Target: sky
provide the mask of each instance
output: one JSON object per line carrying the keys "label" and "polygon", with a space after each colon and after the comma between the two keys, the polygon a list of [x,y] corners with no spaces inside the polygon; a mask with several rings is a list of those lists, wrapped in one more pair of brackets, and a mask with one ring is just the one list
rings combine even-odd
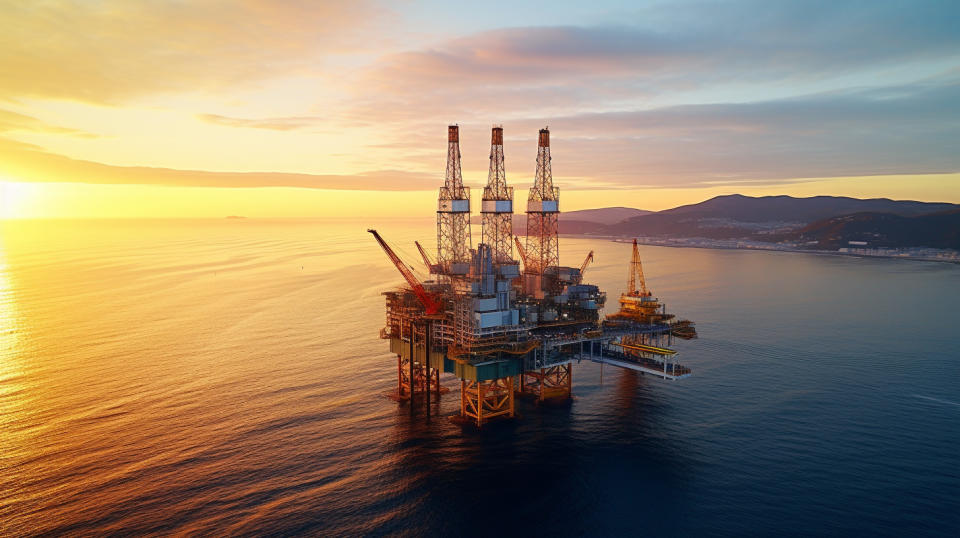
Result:
{"label": "sky", "polygon": [[447,124],[460,124],[464,181],[474,189],[486,182],[491,125],[504,126],[507,180],[523,198],[535,172],[537,129],[551,128],[554,182],[561,188],[561,210],[623,205],[655,211],[724,194],[813,196],[818,194],[960,202],[960,3],[953,1],[828,1],[810,0],[571,2],[321,2],[268,0],[128,1],[0,0],[0,197],[0,218],[61,217],[178,217],[431,216],[445,169]]}

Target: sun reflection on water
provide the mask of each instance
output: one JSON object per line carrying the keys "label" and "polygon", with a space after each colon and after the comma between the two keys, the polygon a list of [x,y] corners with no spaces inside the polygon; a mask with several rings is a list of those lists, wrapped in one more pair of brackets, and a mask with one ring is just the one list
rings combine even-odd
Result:
{"label": "sun reflection on water", "polygon": [[[7,377],[8,360],[16,353],[18,337],[16,307],[13,298],[12,288],[4,245],[0,238],[0,383]],[[3,386],[0,384],[0,394],[3,394]]]}
{"label": "sun reflection on water", "polygon": [[[1,236],[0,239],[0,427],[5,431],[10,431],[5,426],[7,422],[17,420],[17,399],[15,395],[23,389],[18,380],[23,374],[19,358],[19,328],[18,314],[13,296],[13,288],[6,257],[6,250]],[[6,440],[5,435],[0,437],[0,445],[7,452]]]}

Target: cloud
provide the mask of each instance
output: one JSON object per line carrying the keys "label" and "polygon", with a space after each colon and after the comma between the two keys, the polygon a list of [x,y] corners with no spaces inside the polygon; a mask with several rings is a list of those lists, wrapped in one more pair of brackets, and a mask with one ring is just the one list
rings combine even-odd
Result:
{"label": "cloud", "polygon": [[232,127],[266,129],[270,130],[287,131],[300,129],[314,125],[321,121],[322,118],[311,116],[280,117],[253,119],[228,117],[214,114],[198,114],[197,117],[203,121],[217,125]]}
{"label": "cloud", "polygon": [[274,76],[298,72],[318,64],[325,54],[370,46],[368,37],[357,31],[366,27],[380,10],[371,10],[367,2],[310,2],[263,0],[185,2],[106,0],[94,2],[63,0],[4,2],[0,16],[0,99],[21,96],[76,99],[89,102],[113,104],[158,92],[226,90],[238,84],[264,80]]}
{"label": "cloud", "polygon": [[[804,178],[906,174],[950,173],[960,171],[960,156],[954,147],[960,135],[960,76],[926,80],[915,84],[822,93],[791,98],[745,103],[723,103],[673,106],[647,110],[623,110],[574,114],[552,118],[553,169],[557,184],[567,189],[616,189],[650,187],[695,187],[719,185],[769,185]],[[445,125],[425,118],[432,135],[410,134],[394,142],[370,143],[370,162],[391,162],[391,169],[352,174],[307,174],[264,172],[208,172],[155,167],[123,167],[66,158],[30,145],[0,139],[0,173],[32,180],[233,187],[260,187],[271,186],[371,190],[433,190],[441,182],[445,149]],[[542,118],[522,118],[505,123],[508,181],[523,189],[533,176],[536,132],[544,124]],[[484,183],[489,145],[489,123],[461,125],[461,136],[465,179],[474,186]],[[252,119],[216,117],[215,123],[264,128],[295,129],[307,124],[311,117]],[[43,124],[28,116],[0,113],[0,130],[27,127],[42,130]]]}
{"label": "cloud", "polygon": [[[652,110],[580,114],[552,119],[555,174],[589,177],[618,185],[696,186],[720,181],[765,180],[771,183],[799,178],[869,175],[942,173],[960,171],[960,155],[955,148],[960,132],[960,79],[929,81],[925,84],[822,94],[752,103],[685,105]],[[530,121],[517,125],[524,130],[532,130],[538,123]]]}
{"label": "cloud", "polygon": [[[682,187],[750,182],[768,185],[803,178],[900,174],[922,174],[960,171],[960,156],[955,147],[960,137],[960,72],[954,77],[935,78],[906,85],[818,93],[789,98],[742,103],[720,103],[670,106],[646,110],[625,109],[602,112],[585,112],[551,117],[554,174],[561,184],[587,188]],[[528,181],[533,172],[537,130],[547,123],[544,118],[526,117],[504,123],[508,180]],[[401,136],[393,143],[380,145],[409,158],[396,161],[414,167],[441,153],[442,123],[433,119],[409,120],[410,131],[436,132],[436,146],[425,146],[424,137]],[[490,123],[473,122],[460,125],[465,175],[476,185],[486,177],[477,175],[487,166]]]}
{"label": "cloud", "polygon": [[410,119],[427,111],[460,117],[485,114],[507,119],[530,109],[547,118],[563,108],[609,108],[611,103],[637,102],[647,97],[715,87],[724,84],[784,84],[846,77],[857,73],[926,62],[960,62],[960,36],[953,22],[960,18],[960,3],[920,1],[907,6],[892,2],[838,2],[804,1],[770,3],[758,1],[673,4],[653,7],[622,18],[617,25],[585,26],[539,26],[494,29],[439,43],[432,47],[385,55],[367,71],[361,84],[359,115],[381,111],[385,118]]}
{"label": "cloud", "polygon": [[110,184],[147,184],[171,186],[224,187],[235,188],[266,187],[290,187],[347,190],[422,190],[437,188],[436,176],[398,170],[377,170],[354,174],[307,174],[268,172],[217,172],[150,167],[113,166],[89,161],[73,159],[44,151],[36,146],[7,139],[0,137],[0,175],[29,181],[46,182],[68,182]]}
{"label": "cloud", "polygon": [[42,133],[68,135],[83,138],[97,138],[99,135],[80,130],[50,125],[43,122],[33,117],[6,110],[0,109],[0,132],[23,131]]}
{"label": "cloud", "polygon": [[[883,174],[935,173],[960,169],[953,144],[958,138],[960,36],[952,23],[960,17],[960,3],[930,1],[912,3],[796,1],[771,3],[751,1],[659,5],[622,18],[616,25],[506,27],[439,42],[431,47],[385,55],[364,74],[353,106],[344,113],[347,120],[377,118],[387,139],[380,142],[406,154],[399,159],[421,160],[422,142],[408,133],[432,130],[448,122],[461,122],[463,140],[481,140],[491,121],[506,124],[508,174],[529,177],[531,157],[529,139],[546,123],[554,129],[554,175],[585,186],[692,186],[723,181],[780,181],[795,178]],[[464,148],[464,165],[476,171],[485,167],[486,152]],[[657,102],[681,102],[689,98],[694,104],[657,107]],[[940,80],[923,78],[936,71],[947,72]]]}
{"label": "cloud", "polygon": [[[615,23],[589,26],[551,25],[502,28],[442,39],[428,47],[413,43],[407,50],[378,48],[410,30],[401,19],[384,33],[369,31],[371,14],[383,16],[383,9],[365,4],[212,0],[201,2],[60,1],[11,3],[0,11],[0,98],[19,102],[16,109],[29,113],[57,98],[119,105],[161,92],[215,94],[215,104],[188,96],[156,101],[169,112],[214,125],[238,128],[226,138],[208,137],[209,127],[182,135],[197,152],[182,168],[233,165],[239,161],[210,159],[244,143],[268,156],[279,147],[312,166],[336,155],[338,165],[381,170],[351,175],[208,172],[158,167],[122,167],[68,158],[56,153],[80,156],[94,144],[53,144],[57,153],[7,140],[0,144],[0,170],[19,177],[113,183],[145,183],[234,187],[269,186],[394,190],[435,188],[442,178],[446,123],[461,123],[465,174],[474,186],[485,179],[490,122],[506,125],[508,175],[519,188],[532,177],[536,130],[548,123],[554,131],[554,173],[562,186],[615,188],[770,183],[798,178],[948,172],[960,169],[954,146],[959,137],[960,34],[954,28],[960,9],[956,2],[830,2],[815,0],[662,3],[618,17]],[[81,137],[86,134],[17,114],[0,112],[0,132],[32,131]],[[125,162],[169,164],[155,138],[128,137],[147,158]],[[98,155],[114,155],[110,139],[102,139]],[[940,79],[924,78],[938,69],[949,73]],[[236,90],[263,84],[259,94]],[[76,124],[97,131],[97,121]],[[336,87],[314,88],[335,79]],[[313,142],[335,140],[333,147]]]}

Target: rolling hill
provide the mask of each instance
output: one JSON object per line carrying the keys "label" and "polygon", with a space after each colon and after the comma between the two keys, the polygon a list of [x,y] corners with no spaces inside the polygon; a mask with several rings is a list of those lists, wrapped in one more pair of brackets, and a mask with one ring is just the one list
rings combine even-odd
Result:
{"label": "rolling hill", "polygon": [[[638,209],[623,207],[609,207],[592,209],[561,212],[559,218],[560,233],[569,234],[596,233],[604,230],[605,226],[615,224],[633,217],[651,214],[653,212]],[[519,212],[513,215],[513,228],[515,233],[519,235],[525,234],[526,215],[522,211],[521,206],[517,202],[516,207]],[[478,215],[474,215],[471,220],[472,223],[477,224],[481,223],[482,217]]]}
{"label": "rolling hill", "polygon": [[822,196],[799,198],[788,196],[776,196],[752,197],[735,194],[715,197],[700,203],[682,206],[659,212],[658,215],[684,216],[688,217],[729,219],[744,222],[767,222],[780,221],[808,223],[835,216],[862,212],[891,213],[906,216],[913,216],[958,208],[955,204],[908,201],[897,201],[884,198],[864,199],[844,197]]}
{"label": "rolling hill", "polygon": [[822,196],[807,198],[797,198],[786,196],[752,197],[740,195],[717,196],[701,203],[683,206],[651,214],[638,216],[606,227],[606,233],[613,235],[628,235],[681,238],[698,237],[714,239],[735,239],[774,240],[809,224],[825,219],[858,213],[889,214],[902,217],[910,217],[956,209],[960,207],[954,204]]}
{"label": "rolling hill", "polygon": [[[848,246],[850,241],[865,243],[872,247],[923,247],[960,249],[960,204],[893,200],[884,198],[868,199],[825,196],[798,198],[787,196],[750,197],[736,194],[715,197],[706,201],[657,212],[621,207],[613,207],[564,212],[559,217],[560,234],[579,235],[584,234],[628,237],[633,236],[670,239],[702,238],[720,240],[747,240],[771,243],[802,244],[804,248],[835,249]],[[525,213],[514,214],[514,234],[525,235]],[[472,222],[479,224],[482,217],[475,215]]]}
{"label": "rolling hill", "polygon": [[815,248],[831,250],[849,246],[850,242],[863,243],[868,247],[884,247],[895,248],[920,247],[960,249],[960,209],[917,216],[905,216],[888,213],[858,213],[825,219],[812,223],[785,238],[803,242],[816,241]]}

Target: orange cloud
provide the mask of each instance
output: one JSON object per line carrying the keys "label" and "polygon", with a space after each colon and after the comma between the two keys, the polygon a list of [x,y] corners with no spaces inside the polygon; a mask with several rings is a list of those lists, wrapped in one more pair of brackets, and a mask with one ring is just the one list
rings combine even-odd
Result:
{"label": "orange cloud", "polygon": [[197,117],[203,121],[218,125],[233,127],[263,129],[285,131],[300,129],[314,125],[321,121],[320,117],[304,116],[265,118],[258,119],[240,118],[236,118],[213,114],[198,114]]}
{"label": "orange cloud", "polygon": [[80,130],[50,125],[43,122],[33,117],[6,110],[0,109],[0,132],[23,131],[45,133],[60,134],[85,138],[96,138],[98,135]]}
{"label": "orange cloud", "polygon": [[124,0],[104,0],[96,2],[60,1],[5,2],[0,15],[0,97],[31,96],[75,99],[98,103],[113,103],[156,92],[226,89],[240,82],[263,80],[319,63],[325,53],[371,47],[369,35],[358,31],[384,10],[370,10],[367,1],[339,2],[306,2],[266,0],[183,2],[131,2]]}
{"label": "orange cloud", "polygon": [[173,186],[232,187],[292,187],[345,190],[384,190],[389,191],[434,189],[437,185],[436,176],[396,170],[378,170],[349,175],[280,173],[276,172],[217,172],[134,166],[115,166],[83,160],[78,160],[46,152],[32,145],[0,138],[0,175],[27,181],[46,182],[66,182],[112,184],[149,184]]}

